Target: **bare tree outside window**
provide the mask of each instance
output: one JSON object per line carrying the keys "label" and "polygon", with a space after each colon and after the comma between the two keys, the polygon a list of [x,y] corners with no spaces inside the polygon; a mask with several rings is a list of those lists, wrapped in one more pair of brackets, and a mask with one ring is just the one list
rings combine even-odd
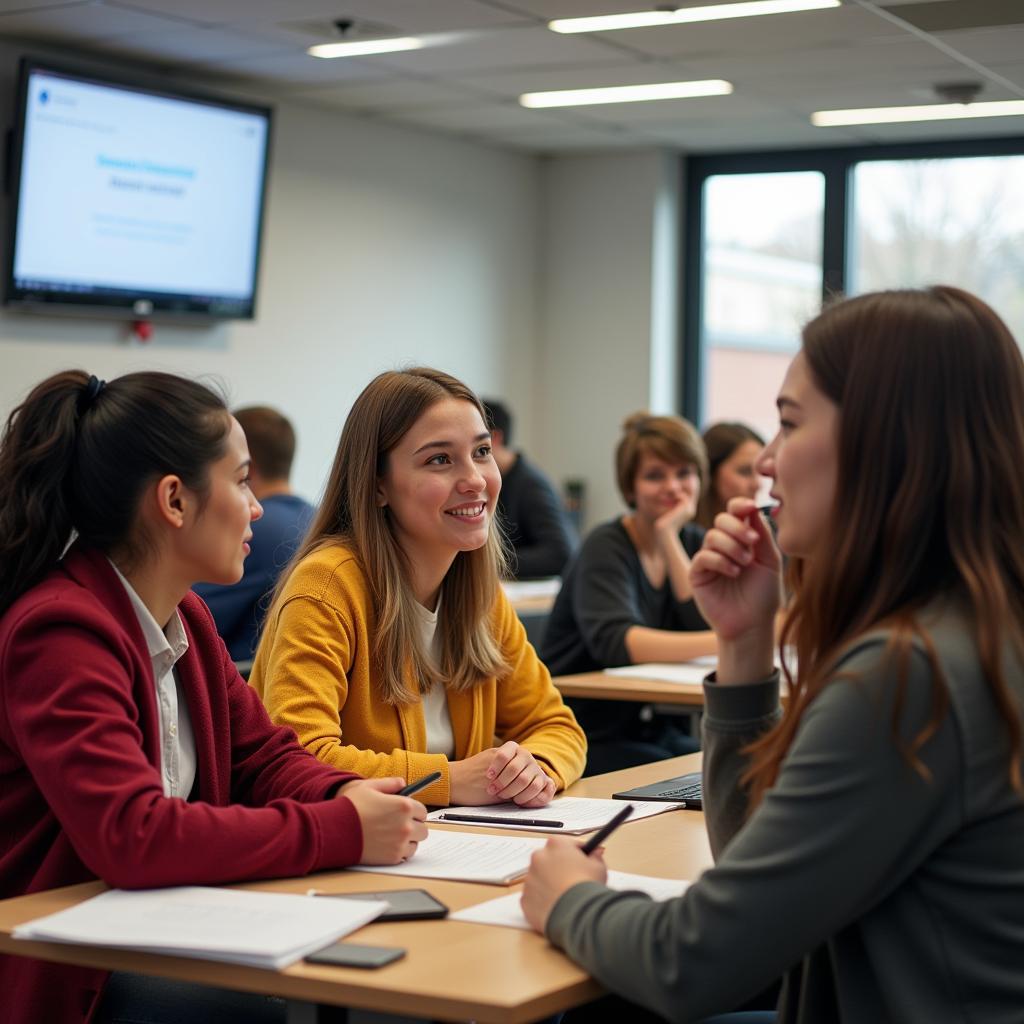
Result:
{"label": "bare tree outside window", "polygon": [[1024,344],[1024,155],[943,159],[862,162],[853,169],[853,195],[854,225],[850,293],[897,287],[916,287],[939,283],[956,285],[980,295],[1002,315],[1019,343]]}

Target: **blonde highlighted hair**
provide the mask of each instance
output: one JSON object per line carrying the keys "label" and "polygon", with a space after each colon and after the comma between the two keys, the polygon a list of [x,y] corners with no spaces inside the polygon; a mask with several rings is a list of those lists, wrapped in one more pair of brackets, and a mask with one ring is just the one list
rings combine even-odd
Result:
{"label": "blonde highlighted hair", "polygon": [[470,402],[487,422],[479,398],[459,380],[438,370],[419,367],[379,374],[358,396],[346,420],[323,498],[307,535],[275,591],[273,606],[278,605],[292,570],[305,556],[338,542],[353,550],[364,572],[374,611],[373,655],[382,699],[394,705],[419,700],[419,693],[408,684],[410,672],[425,692],[438,683],[454,690],[468,690],[490,676],[500,675],[509,668],[493,633],[491,616],[505,562],[502,539],[496,523],[492,523],[487,542],[477,550],[459,552],[441,585],[440,654],[436,663],[423,643],[407,559],[396,538],[390,511],[377,503],[378,480],[386,468],[388,455],[428,408],[447,398]]}

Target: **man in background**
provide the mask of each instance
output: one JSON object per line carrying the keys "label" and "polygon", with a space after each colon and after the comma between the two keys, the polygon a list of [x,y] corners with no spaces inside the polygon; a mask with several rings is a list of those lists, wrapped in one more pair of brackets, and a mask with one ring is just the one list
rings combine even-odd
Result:
{"label": "man in background", "polygon": [[511,414],[502,402],[491,399],[483,399],[492,436],[492,453],[502,477],[498,508],[514,550],[512,570],[515,579],[534,579],[560,575],[576,545],[576,537],[564,505],[551,481],[521,454],[511,448],[513,424]]}
{"label": "man in background", "polygon": [[252,659],[270,596],[279,575],[297,549],[309,526],[314,510],[309,503],[292,493],[289,482],[296,441],[293,426],[282,414],[269,407],[255,406],[236,410],[233,414],[245,432],[251,458],[249,485],[253,494],[263,507],[263,516],[252,524],[252,537],[242,579],[234,585],[199,584],[193,589],[208,605],[231,656],[237,663]]}

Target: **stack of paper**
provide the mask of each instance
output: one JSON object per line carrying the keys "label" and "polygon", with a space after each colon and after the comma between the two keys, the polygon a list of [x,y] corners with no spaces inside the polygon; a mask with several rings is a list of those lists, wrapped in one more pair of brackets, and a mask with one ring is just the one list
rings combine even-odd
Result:
{"label": "stack of paper", "polygon": [[501,585],[507,597],[513,602],[533,599],[557,597],[561,587],[561,577],[552,577],[538,580],[520,581],[503,581]]}
{"label": "stack of paper", "polygon": [[14,938],[124,948],[140,951],[229,962],[278,970],[372,921],[388,906],[385,902],[324,900],[309,896],[197,887],[180,887],[137,891],[111,890],[63,911],[20,925],[13,931]]}
{"label": "stack of paper", "polygon": [[526,873],[532,853],[544,845],[544,840],[518,837],[500,837],[462,832],[435,831],[431,830],[411,859],[394,866],[356,866],[349,870],[404,876],[424,877],[491,884],[507,884]]}
{"label": "stack of paper", "polygon": [[[450,919],[478,923],[526,929],[530,927],[520,907],[521,893],[516,892],[511,894],[463,909],[450,915]],[[610,888],[621,891],[628,890],[638,890],[646,893],[657,901],[663,901],[681,895],[691,884],[687,881],[666,879],[609,870],[607,883]]]}
{"label": "stack of paper", "polygon": [[[426,819],[432,823],[535,831],[566,835],[577,835],[597,830],[613,818],[622,808],[621,800],[572,797],[560,797],[545,807],[533,809],[522,808],[513,803],[481,806],[453,806],[429,813]],[[635,806],[629,822],[684,807],[683,803],[646,803]]]}
{"label": "stack of paper", "polygon": [[706,659],[699,659],[692,662],[680,663],[645,663],[603,670],[606,674],[618,677],[679,683],[701,684],[705,678],[714,668],[715,658],[709,666]]}

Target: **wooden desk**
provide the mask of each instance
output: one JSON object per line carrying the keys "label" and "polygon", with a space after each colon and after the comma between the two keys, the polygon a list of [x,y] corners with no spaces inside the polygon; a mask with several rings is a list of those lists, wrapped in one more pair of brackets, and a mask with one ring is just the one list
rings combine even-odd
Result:
{"label": "wooden desk", "polygon": [[613,676],[598,671],[571,675],[553,677],[554,684],[565,698],[584,698],[678,705],[702,709],[704,702],[702,684],[693,683],[679,683],[662,680],[633,678]]}
{"label": "wooden desk", "polygon": [[561,585],[559,577],[543,580],[515,581],[503,581],[502,586],[514,610],[521,616],[528,615],[533,616],[550,614]]}
{"label": "wooden desk", "polygon": [[[298,1002],[295,1020],[314,1002],[437,1020],[477,1020],[486,1024],[524,1024],[593,999],[603,991],[588,975],[534,932],[446,920],[372,924],[355,932],[352,941],[406,947],[408,957],[377,971],[309,965],[301,961],[281,972],[190,959],[81,946],[14,940],[10,934],[17,924],[68,907],[103,890],[103,883],[93,882],[0,902],[0,951],[61,962],[140,973],[276,995]],[[608,866],[627,871],[676,878],[693,878],[712,863],[701,812],[674,811],[625,825],[607,841]],[[265,891],[304,892],[311,886],[334,892],[378,891],[396,888],[424,887],[454,910],[506,894],[509,888],[349,872],[330,872],[304,878],[273,881],[245,887]],[[570,795],[599,796],[698,769],[699,754],[584,780],[570,789]],[[531,834],[503,831],[503,835]]]}

